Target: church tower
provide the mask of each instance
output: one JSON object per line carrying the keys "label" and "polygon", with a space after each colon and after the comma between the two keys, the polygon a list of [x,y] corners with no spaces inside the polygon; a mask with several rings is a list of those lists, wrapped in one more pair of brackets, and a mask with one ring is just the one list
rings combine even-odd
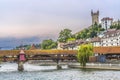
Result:
{"label": "church tower", "polygon": [[94,13],[92,9],[91,11],[92,21],[92,25],[96,24],[95,23],[99,24],[99,11],[95,12]]}

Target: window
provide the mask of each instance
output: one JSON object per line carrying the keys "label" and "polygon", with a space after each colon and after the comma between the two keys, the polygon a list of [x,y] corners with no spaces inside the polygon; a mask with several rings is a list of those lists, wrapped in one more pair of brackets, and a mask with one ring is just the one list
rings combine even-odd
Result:
{"label": "window", "polygon": [[114,34],[110,35],[113,36],[114,36]]}
{"label": "window", "polygon": [[117,42],[117,47],[119,45]]}

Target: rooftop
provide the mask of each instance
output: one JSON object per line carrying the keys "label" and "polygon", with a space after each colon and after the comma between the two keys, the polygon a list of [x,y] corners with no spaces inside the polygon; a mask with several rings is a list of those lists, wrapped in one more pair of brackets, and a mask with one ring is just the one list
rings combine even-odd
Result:
{"label": "rooftop", "polygon": [[113,20],[113,18],[105,17],[102,19],[100,20],[102,21],[109,20]]}
{"label": "rooftop", "polygon": [[120,46],[116,46],[112,47],[94,47],[94,53],[107,54],[120,54]]}
{"label": "rooftop", "polygon": [[105,31],[103,38],[109,37],[113,37],[119,35],[120,35],[120,30],[113,29],[109,29],[106,33]]}
{"label": "rooftop", "polygon": [[100,42],[101,40],[101,38],[99,37],[95,37],[93,38],[92,38],[90,42]]}

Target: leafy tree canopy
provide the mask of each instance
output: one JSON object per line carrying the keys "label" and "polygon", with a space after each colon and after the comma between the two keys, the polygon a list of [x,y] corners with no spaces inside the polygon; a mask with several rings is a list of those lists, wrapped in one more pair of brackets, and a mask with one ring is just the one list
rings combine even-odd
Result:
{"label": "leafy tree canopy", "polygon": [[78,61],[80,62],[81,66],[86,66],[87,61],[88,63],[89,56],[92,56],[93,54],[93,46],[90,44],[81,44],[83,45],[79,46],[77,56]]}
{"label": "leafy tree canopy", "polygon": [[98,33],[99,35],[101,31],[103,31],[105,30],[101,28],[101,25],[93,24],[95,25],[93,25],[90,27],[83,30],[75,35],[75,38],[78,39],[83,39],[92,38],[97,36]]}
{"label": "leafy tree canopy", "polygon": [[112,29],[116,28],[114,29],[120,29],[120,24],[115,24],[117,25],[111,25],[110,28]]}
{"label": "leafy tree canopy", "polygon": [[61,32],[59,34],[58,41],[61,42],[67,42],[68,39],[73,37],[71,32],[73,32],[69,29],[63,29],[65,30],[61,30]]}
{"label": "leafy tree canopy", "polygon": [[67,41],[67,42],[71,41],[75,41],[77,39],[73,38],[69,38]]}
{"label": "leafy tree canopy", "polygon": [[52,40],[53,39],[49,39],[47,40],[43,40],[43,42],[41,44],[41,48],[44,49],[50,49],[57,48],[57,43]]}

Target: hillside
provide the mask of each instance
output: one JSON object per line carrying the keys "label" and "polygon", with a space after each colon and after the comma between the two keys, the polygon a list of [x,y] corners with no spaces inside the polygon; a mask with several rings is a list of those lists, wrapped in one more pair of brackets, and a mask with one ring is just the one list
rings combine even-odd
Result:
{"label": "hillside", "polygon": [[104,29],[100,27],[102,26],[100,25],[95,24],[90,26],[89,27],[84,29],[80,31],[75,34],[74,35],[76,39],[84,39],[96,37],[99,33],[100,34],[101,31],[104,31]]}

